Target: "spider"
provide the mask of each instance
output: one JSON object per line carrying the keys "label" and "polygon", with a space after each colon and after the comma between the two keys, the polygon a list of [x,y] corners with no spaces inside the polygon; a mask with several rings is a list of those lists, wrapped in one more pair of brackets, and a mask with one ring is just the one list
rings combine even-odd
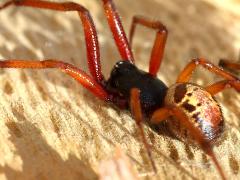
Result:
{"label": "spider", "polygon": [[[60,3],[38,0],[9,0],[0,7],[1,10],[11,5],[32,7],[60,11],[77,11],[80,17],[83,27],[85,36],[88,64],[88,66],[91,76],[80,69],[70,64],[58,60],[50,59],[40,61],[34,60],[23,60],[13,59],[0,61],[0,68],[33,68],[37,69],[56,68],[67,74],[76,80],[98,98],[105,101],[113,104],[121,108],[130,110],[140,130],[141,136],[148,155],[154,169],[156,171],[155,165],[152,159],[150,148],[144,133],[142,124],[145,116],[148,123],[158,125],[163,121],[171,117],[175,117],[175,119],[169,121],[181,138],[188,138],[185,133],[181,132],[186,131],[202,149],[205,153],[209,155],[213,161],[223,180],[226,179],[222,169],[212,149],[215,141],[223,132],[224,122],[220,106],[213,96],[226,88],[232,87],[239,92],[240,90],[240,79],[234,75],[215,65],[203,58],[192,59],[181,72],[172,86],[168,87],[159,79],[156,76],[162,62],[166,42],[168,34],[166,27],[159,21],[153,21],[141,16],[134,16],[130,32],[129,43],[126,36],[118,13],[112,0],[102,0],[103,5],[106,17],[122,60],[115,64],[108,80],[105,79],[101,71],[100,56],[97,33],[91,16],[89,12],[86,8],[79,4],[71,2],[64,2]],[[131,44],[134,36],[136,25],[141,25],[152,29],[157,30],[155,39],[150,58],[149,71],[145,72],[139,69],[135,66],[135,62],[131,48]],[[213,73],[220,76],[224,79],[209,86],[205,87],[189,82],[191,76],[194,70],[201,66]]]}
{"label": "spider", "polygon": [[220,66],[229,71],[232,72],[237,75],[238,73],[239,75],[240,65],[240,55],[239,53],[239,57],[237,62],[232,62],[228,60],[224,59],[221,59],[219,62],[219,66]]}

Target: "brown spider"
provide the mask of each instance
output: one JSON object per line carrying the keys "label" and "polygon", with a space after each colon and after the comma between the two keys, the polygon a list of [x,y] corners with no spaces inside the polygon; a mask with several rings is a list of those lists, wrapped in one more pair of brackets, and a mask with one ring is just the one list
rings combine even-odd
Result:
{"label": "brown spider", "polygon": [[[101,72],[100,57],[97,33],[91,16],[88,10],[79,4],[68,2],[60,3],[38,0],[11,0],[0,6],[1,10],[11,5],[22,6],[26,6],[61,11],[77,11],[80,17],[84,29],[86,44],[89,69],[91,76],[87,74],[73,65],[56,60],[45,60],[41,61],[33,60],[21,60],[15,59],[0,61],[0,68],[34,68],[38,69],[53,68],[57,68],[75,79],[97,97],[103,100],[114,104],[121,108],[130,109],[140,130],[143,141],[154,169],[156,169],[152,159],[151,152],[142,128],[143,114],[149,118],[149,123],[158,125],[170,116],[174,116],[177,120],[170,120],[171,125],[177,127],[177,133],[184,138],[188,138],[179,132],[187,129],[189,133],[199,145],[205,153],[211,157],[221,175],[222,179],[226,179],[222,169],[219,164],[212,149],[213,143],[223,130],[224,122],[220,106],[212,96],[227,88],[231,87],[240,92],[240,81],[237,77],[202,58],[193,59],[183,70],[178,77],[176,82],[172,86],[168,87],[159,79],[155,76],[161,64],[168,32],[164,25],[158,21],[152,21],[140,16],[134,16],[131,28],[129,40],[131,44],[136,26],[138,24],[157,30],[156,37],[150,59],[149,72],[145,72],[137,68],[134,64],[134,58],[117,11],[112,0],[102,0],[105,13],[116,44],[122,59],[114,66],[109,79],[106,81]],[[204,87],[188,82],[193,72],[198,66],[202,66],[211,72],[221,76],[224,80],[217,82],[210,86]],[[231,67],[237,69],[238,65]]]}

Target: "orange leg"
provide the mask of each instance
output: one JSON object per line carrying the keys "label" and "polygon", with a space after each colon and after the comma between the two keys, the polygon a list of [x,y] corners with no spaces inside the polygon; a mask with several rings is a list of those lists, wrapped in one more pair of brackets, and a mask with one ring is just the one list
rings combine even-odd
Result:
{"label": "orange leg", "polygon": [[226,179],[225,175],[222,168],[221,167],[213,151],[212,146],[205,138],[205,137],[198,128],[194,126],[193,122],[189,121],[186,115],[176,107],[172,109],[173,114],[177,117],[180,122],[185,125],[186,129],[187,127],[189,131],[195,139],[199,144],[200,146],[204,151],[204,152],[210,156],[219,172],[222,178],[222,179]]}
{"label": "orange leg", "polygon": [[230,73],[217,66],[216,66],[208,61],[204,59],[200,58],[196,59],[193,59],[184,69],[180,74],[177,79],[177,83],[181,83],[188,82],[194,70],[200,65],[212,72],[228,80],[239,80],[238,77],[237,77]]}
{"label": "orange leg", "polygon": [[237,91],[240,92],[240,80],[222,80],[224,81],[220,81],[209,86],[205,88],[207,92],[208,91],[210,94],[214,95],[222,91],[227,88],[233,88]]}
{"label": "orange leg", "polygon": [[238,60],[236,61],[235,62],[228,59],[220,59],[218,66],[219,64],[219,66],[224,68],[225,69],[232,71],[239,71],[240,69],[240,49],[239,51]]}
{"label": "orange leg", "polygon": [[158,70],[159,70],[162,60],[164,52],[168,32],[165,26],[159,21],[153,21],[141,16],[134,16],[133,19],[130,31],[130,36],[129,41],[131,46],[132,43],[132,39],[134,35],[136,26],[138,24],[157,30],[156,36],[153,48],[152,49],[149,68],[149,73],[154,76],[156,76]]}
{"label": "orange leg", "polygon": [[170,116],[172,115],[171,109],[167,107],[162,107],[164,108],[161,108],[155,111],[152,116],[151,119],[151,123],[155,124],[159,124],[161,121],[165,120]]}
{"label": "orange leg", "polygon": [[186,116],[184,112],[182,112],[179,108],[175,107],[168,108],[164,107],[160,109],[155,111],[152,117],[151,122],[153,122],[156,124],[160,123],[163,119],[160,119],[167,117],[171,115],[176,117],[189,131],[194,138],[203,150],[204,152],[210,156],[218,170],[222,178],[222,179],[226,179],[226,178],[220,165],[213,151],[211,143],[207,141],[203,133],[196,127],[192,121],[189,121],[188,117]]}
{"label": "orange leg", "polygon": [[33,60],[29,61],[25,60],[7,60],[5,61],[0,61],[0,68],[23,68],[40,69],[53,68],[57,68],[61,70],[76,80],[86,88],[94,94],[94,95],[103,100],[109,100],[109,96],[108,94],[96,80],[92,78],[83,71],[77,68],[70,64],[55,60],[51,60],[37,61]]}
{"label": "orange leg", "polygon": [[134,58],[130,47],[124,30],[121,22],[120,17],[118,13],[112,0],[102,0],[105,12],[106,18],[107,16],[108,23],[112,32],[114,39],[116,43],[121,56],[123,60],[128,60],[133,63],[134,63]]}
{"label": "orange leg", "polygon": [[219,62],[219,66],[227,70],[232,73],[237,74],[235,75],[239,75],[240,71],[240,54],[239,57],[239,61],[237,62],[233,62],[229,60],[221,59]]}
{"label": "orange leg", "polygon": [[11,0],[0,6],[0,10],[5,8],[11,5],[22,6],[26,6],[36,8],[48,9],[52,10],[61,11],[77,11],[81,19],[84,29],[87,52],[89,70],[94,79],[98,81],[99,82],[103,82],[104,78],[101,71],[100,56],[98,41],[97,33],[91,16],[88,10],[84,7],[78,4],[71,2],[67,2],[59,3],[46,1],[38,0]]}
{"label": "orange leg", "polygon": [[140,130],[140,133],[142,137],[143,142],[148,154],[148,156],[151,162],[154,171],[156,174],[156,168],[155,164],[153,160],[151,151],[150,146],[147,141],[143,128],[142,124],[143,120],[141,108],[140,101],[139,96],[140,98],[140,92],[137,88],[133,88],[132,90],[131,88],[131,94],[130,105],[131,111],[136,123]]}
{"label": "orange leg", "polygon": [[240,63],[236,63],[238,62],[234,63],[228,60],[222,59],[219,61],[219,66],[224,67],[222,68],[227,68],[231,70],[231,69],[236,70],[240,70]]}

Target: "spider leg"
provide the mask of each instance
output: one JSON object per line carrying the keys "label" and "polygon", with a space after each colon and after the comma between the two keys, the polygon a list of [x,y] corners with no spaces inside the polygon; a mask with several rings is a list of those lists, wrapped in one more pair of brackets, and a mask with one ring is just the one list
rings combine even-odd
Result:
{"label": "spider leg", "polygon": [[89,70],[94,79],[100,83],[100,82],[104,81],[104,78],[101,71],[100,56],[98,40],[96,29],[91,16],[88,10],[84,7],[79,4],[71,2],[63,2],[61,3],[53,2],[38,0],[39,1],[33,0],[11,0],[0,6],[0,10],[5,8],[11,5],[22,6],[26,6],[35,8],[39,8],[52,10],[61,11],[77,11],[79,15],[82,22],[85,35],[86,47],[88,60],[88,64]]}
{"label": "spider leg", "polygon": [[223,67],[224,68],[235,69],[240,70],[240,63],[238,62],[234,63],[228,60],[222,59],[219,61],[219,66]]}
{"label": "spider leg", "polygon": [[146,135],[145,135],[142,123],[143,123],[143,120],[141,108],[139,96],[140,96],[140,92],[137,88],[133,88],[132,90],[131,88],[131,92],[130,107],[131,111],[137,125],[140,131],[140,134],[142,138],[142,140],[147,151],[148,156],[151,162],[153,169],[156,174],[157,171],[156,166],[153,160],[150,146],[148,142],[147,143]]}
{"label": "spider leg", "polygon": [[223,80],[218,82],[217,82],[209,86],[208,86],[205,88],[207,92],[208,91],[210,94],[214,95],[222,91],[226,88],[233,88],[237,91],[240,92],[240,80]]}
{"label": "spider leg", "polygon": [[41,61],[29,60],[31,61],[25,60],[6,60],[4,61],[0,61],[0,68],[23,68],[40,69],[53,68],[57,68],[61,70],[76,80],[95,95],[96,96],[101,99],[107,101],[109,100],[109,95],[97,81],[88,75],[83,71],[77,68],[70,64],[66,63],[56,60],[45,60]]}
{"label": "spider leg", "polygon": [[240,57],[238,62],[233,62],[229,60],[221,59],[219,62],[219,66],[231,72],[232,72],[237,75],[240,71]]}
{"label": "spider leg", "polygon": [[197,142],[205,153],[209,155],[214,163],[222,178],[222,179],[226,179],[223,170],[220,165],[213,151],[212,144],[206,140],[205,135],[196,127],[195,126],[193,122],[191,122],[185,114],[185,113],[180,110],[179,108],[175,107],[164,107],[157,110],[155,111],[150,121],[157,124],[163,120],[162,118],[164,117],[164,118],[171,115],[174,116],[186,127]]}
{"label": "spider leg", "polygon": [[160,108],[154,112],[151,118],[151,123],[155,124],[159,124],[161,121],[165,120],[170,116],[172,115],[171,109],[167,107],[163,107],[161,108]]}
{"label": "spider leg", "polygon": [[107,16],[108,23],[112,32],[115,42],[118,48],[120,54],[123,60],[127,60],[133,63],[134,63],[134,59],[130,46],[126,37],[126,35],[121,22],[120,17],[118,13],[112,0],[102,0],[105,12],[106,18]]}
{"label": "spider leg", "polygon": [[153,21],[142,16],[134,16],[132,22],[132,26],[131,24],[129,43],[130,41],[130,46],[132,45],[132,41],[135,31],[136,25],[139,24],[155,30],[157,30],[156,35],[155,41],[152,49],[149,68],[149,73],[154,76],[156,76],[157,72],[159,69],[162,62],[163,54],[164,54],[164,50],[167,38],[168,31],[167,30],[165,26],[159,21]]}
{"label": "spider leg", "polygon": [[180,74],[177,79],[177,83],[181,83],[188,82],[194,70],[200,65],[206,69],[210,70],[209,71],[214,73],[228,80],[239,80],[238,77],[237,77],[230,73],[217,66],[206,60],[202,58],[196,58],[198,59],[194,59],[188,64],[187,65]]}

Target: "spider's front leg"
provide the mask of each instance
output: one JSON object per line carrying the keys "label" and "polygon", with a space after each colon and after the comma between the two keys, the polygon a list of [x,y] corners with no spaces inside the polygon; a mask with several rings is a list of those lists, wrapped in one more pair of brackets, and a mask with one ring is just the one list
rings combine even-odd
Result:
{"label": "spider's front leg", "polygon": [[103,88],[96,80],[92,78],[83,71],[78,68],[73,66],[73,65],[56,60],[45,60],[41,61],[31,60],[7,60],[3,61],[0,61],[0,68],[19,68],[23,69],[24,68],[39,69],[56,68],[61,70],[76,80],[96,96],[101,99],[107,101],[109,101],[109,95]]}
{"label": "spider's front leg", "polygon": [[154,21],[142,16],[134,16],[132,21],[132,25],[131,25],[129,41],[130,41],[130,45],[132,45],[132,41],[135,31],[136,25],[139,24],[152,29],[157,30],[156,35],[156,36],[152,50],[150,60],[149,69],[149,73],[154,76],[156,76],[162,62],[165,46],[167,38],[168,32],[165,26],[159,21]]}
{"label": "spider's front leg", "polygon": [[105,12],[106,18],[107,16],[108,23],[112,32],[115,42],[118,48],[120,54],[123,60],[127,60],[131,62],[132,63],[134,63],[134,59],[133,54],[126,36],[126,34],[123,27],[121,22],[120,17],[116,9],[115,5],[112,0],[102,0]]}
{"label": "spider's front leg", "polygon": [[101,71],[100,56],[99,46],[98,41],[97,32],[91,16],[89,12],[86,8],[79,4],[71,2],[59,2],[61,3],[47,1],[37,0],[11,0],[9,1],[8,1],[4,4],[0,6],[0,10],[1,10],[10,6],[10,5],[21,6],[36,8],[46,9],[58,11],[77,11],[79,15],[82,22],[85,36],[86,47],[87,51],[88,63],[89,70],[94,79],[101,84],[103,80],[104,82],[104,78]]}

